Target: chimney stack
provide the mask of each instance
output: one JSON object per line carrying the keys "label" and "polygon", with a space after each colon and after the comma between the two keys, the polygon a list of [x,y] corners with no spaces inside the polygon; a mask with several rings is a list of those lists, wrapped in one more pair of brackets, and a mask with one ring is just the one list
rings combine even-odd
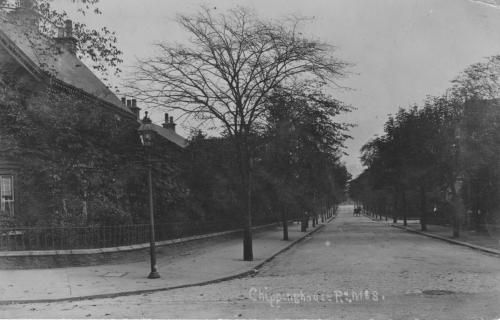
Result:
{"label": "chimney stack", "polygon": [[176,125],[173,120],[173,116],[171,116],[169,117],[168,113],[165,113],[165,119],[163,124],[162,125],[163,127],[172,131],[175,132],[175,129]]}
{"label": "chimney stack", "polygon": [[132,99],[131,102],[131,106],[129,107],[132,112],[136,115],[137,119],[140,119],[140,110],[141,110],[137,105],[137,101],[136,99]]}
{"label": "chimney stack", "polygon": [[69,20],[65,20],[65,36],[68,38],[72,38],[73,36],[73,23],[72,21],[68,19]]}
{"label": "chimney stack", "polygon": [[76,54],[77,48],[77,41],[73,34],[73,22],[69,19],[65,21],[65,26],[58,29],[58,36],[55,40],[64,47],[72,54]]}
{"label": "chimney stack", "polygon": [[126,106],[126,98],[124,97],[122,97],[121,100],[123,106]]}

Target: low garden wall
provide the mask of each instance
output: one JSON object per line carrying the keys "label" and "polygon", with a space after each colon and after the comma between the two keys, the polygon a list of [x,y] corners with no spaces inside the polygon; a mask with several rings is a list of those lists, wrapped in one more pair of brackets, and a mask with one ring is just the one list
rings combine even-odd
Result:
{"label": "low garden wall", "polygon": [[[129,245],[101,248],[79,249],[47,250],[0,251],[0,269],[32,269],[72,267],[144,261],[149,259],[149,242]],[[179,248],[188,245],[195,246],[198,241],[218,241],[221,237],[233,238],[241,236],[242,229],[234,229],[232,230],[202,234],[160,241],[156,242],[158,254],[165,254],[174,255]],[[253,228],[254,230],[265,229],[275,227],[278,223],[272,223],[259,226]]]}

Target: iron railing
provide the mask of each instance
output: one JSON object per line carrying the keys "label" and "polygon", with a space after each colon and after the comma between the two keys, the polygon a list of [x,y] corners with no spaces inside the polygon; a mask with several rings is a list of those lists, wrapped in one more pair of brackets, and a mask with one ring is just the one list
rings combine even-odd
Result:
{"label": "iron railing", "polygon": [[[23,251],[89,249],[124,246],[150,242],[150,228],[149,224],[136,224],[134,225],[100,226],[74,227],[53,227],[31,228],[24,227],[14,228],[0,228],[0,251]],[[198,223],[190,222],[192,223],[181,222],[177,223],[155,224],[155,235],[156,241],[160,241],[205,234],[224,231],[241,228],[241,224],[236,221],[221,220]],[[263,221],[259,224],[264,224],[274,222],[272,221]]]}

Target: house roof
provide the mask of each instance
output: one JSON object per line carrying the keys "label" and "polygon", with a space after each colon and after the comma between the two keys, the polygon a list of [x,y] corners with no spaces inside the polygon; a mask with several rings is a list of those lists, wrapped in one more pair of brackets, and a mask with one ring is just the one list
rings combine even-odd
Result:
{"label": "house roof", "polygon": [[157,134],[166,139],[181,147],[182,148],[186,148],[188,144],[187,140],[183,137],[176,133],[174,130],[165,128],[161,126],[154,124],[153,124],[152,128]]}
{"label": "house roof", "polygon": [[135,117],[132,111],[122,104],[121,100],[79,59],[67,49],[63,46],[57,44],[55,40],[41,35],[35,32],[18,19],[13,18],[7,14],[3,14],[0,20],[0,45],[7,49],[29,72],[36,76],[45,73],[51,74],[58,80],[72,89],[76,88],[116,108],[121,111]]}

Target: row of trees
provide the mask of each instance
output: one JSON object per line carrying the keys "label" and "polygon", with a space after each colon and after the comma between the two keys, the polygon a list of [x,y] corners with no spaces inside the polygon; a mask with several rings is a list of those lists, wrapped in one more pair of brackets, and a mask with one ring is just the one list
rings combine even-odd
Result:
{"label": "row of trees", "polygon": [[[337,102],[333,105],[321,107],[311,101],[287,101],[281,94],[269,106],[267,123],[249,137],[254,149],[251,160],[250,185],[250,200],[253,221],[302,220],[307,213],[313,217],[344,200],[346,183],[351,177],[340,159],[342,144],[347,137],[344,133],[347,129],[345,125],[335,123],[331,118],[342,109],[341,104]],[[243,216],[234,214],[245,210],[245,202],[241,200],[238,192],[241,182],[238,172],[238,166],[231,137],[225,135],[218,138],[210,138],[198,130],[193,136],[187,151],[190,157],[185,177],[192,195],[188,200],[195,219],[236,219],[243,220]],[[284,239],[288,224],[284,223]]]}
{"label": "row of trees", "polygon": [[377,214],[392,215],[395,221],[399,218],[403,219],[405,224],[408,217],[420,217],[422,231],[426,229],[428,223],[452,223],[454,236],[459,236],[460,227],[465,226],[479,230],[486,225],[500,222],[500,102],[498,99],[500,70],[500,56],[494,56],[483,62],[470,66],[453,81],[453,85],[444,96],[436,97],[428,97],[422,105],[400,110],[385,123],[384,135],[375,138],[363,146],[361,160],[367,168],[362,174],[350,183],[350,196],[361,203],[369,210]]}
{"label": "row of trees", "polygon": [[[150,106],[161,108],[168,107],[194,119],[210,124],[219,129],[232,147],[229,159],[234,160],[236,181],[234,190],[244,224],[243,260],[253,260],[251,231],[255,193],[253,188],[255,180],[259,178],[272,184],[276,198],[271,202],[283,212],[289,211],[294,200],[304,206],[304,199],[324,200],[323,193],[316,192],[320,183],[328,182],[312,180],[331,177],[335,174],[316,171],[319,163],[329,169],[339,166],[339,149],[344,137],[344,125],[334,123],[333,117],[339,112],[346,111],[345,107],[323,93],[326,87],[345,75],[346,63],[333,56],[333,47],[318,40],[305,37],[302,32],[303,19],[292,18],[275,21],[264,20],[247,8],[238,7],[223,13],[204,7],[195,15],[179,15],[177,21],[186,33],[186,44],[161,43],[157,45],[158,56],[140,61],[131,86],[134,95]],[[306,186],[306,190],[293,188],[298,185]],[[258,168],[268,168],[259,176]],[[288,130],[292,125],[297,129],[294,133]],[[297,169],[300,160],[302,166]],[[304,170],[310,171],[304,176]]]}

